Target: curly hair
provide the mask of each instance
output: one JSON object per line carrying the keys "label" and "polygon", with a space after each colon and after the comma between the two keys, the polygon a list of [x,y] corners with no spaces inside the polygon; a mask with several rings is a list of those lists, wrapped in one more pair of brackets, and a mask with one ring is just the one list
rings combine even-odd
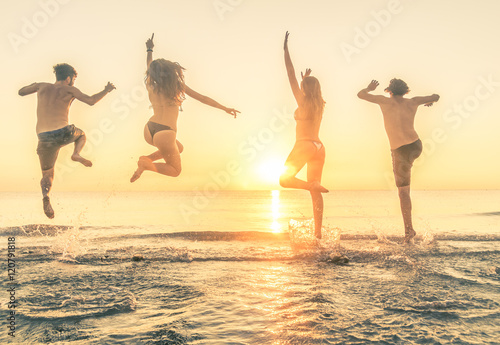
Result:
{"label": "curly hair", "polygon": [[176,62],[172,62],[164,59],[158,59],[151,62],[147,71],[145,80],[146,84],[152,88],[154,92],[163,94],[166,98],[171,99],[176,103],[180,105],[185,98],[184,78],[183,71],[185,69]]}
{"label": "curly hair", "polygon": [[301,85],[303,91],[305,96],[305,107],[307,111],[308,116],[315,119],[322,116],[324,110],[325,102],[322,97],[321,88],[320,84],[317,78],[310,76],[308,76],[303,78]]}
{"label": "curly hair", "polygon": [[53,67],[53,72],[55,73],[57,81],[66,80],[68,76],[70,78],[77,75],[77,73],[75,69],[70,65],[66,63],[61,63],[54,66]]}
{"label": "curly hair", "polygon": [[390,82],[389,86],[384,90],[387,92],[391,92],[394,96],[400,95],[404,95],[411,91],[410,90],[408,86],[403,80],[399,79],[393,78]]}

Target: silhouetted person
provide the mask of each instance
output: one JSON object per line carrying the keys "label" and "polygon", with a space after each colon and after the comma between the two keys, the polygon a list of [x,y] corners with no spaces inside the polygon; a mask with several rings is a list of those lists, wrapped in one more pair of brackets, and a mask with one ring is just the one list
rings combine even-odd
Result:
{"label": "silhouetted person", "polygon": [[[154,113],[144,128],[144,138],[148,144],[155,146],[158,150],[147,156],[141,156],[138,161],[138,167],[131,178],[131,182],[137,181],[145,170],[150,170],[167,176],[176,177],[181,173],[181,159],[180,154],[183,150],[182,144],[176,139],[177,131],[177,121],[179,113],[179,108],[184,100],[186,94],[203,103],[222,110],[236,118],[238,111],[234,109],[225,107],[209,97],[200,94],[188,87],[184,82],[183,68],[177,63],[162,59],[153,60],[152,54],[154,45],[153,40],[154,34],[146,41],[147,55],[146,87]],[[155,163],[155,161],[163,158],[166,163]]]}
{"label": "silhouetted person", "polygon": [[[285,37],[284,46],[284,55],[287,72],[292,91],[299,108],[295,112],[294,116],[296,123],[296,142],[285,163],[286,171],[280,176],[280,184],[282,187],[308,190],[312,198],[315,232],[316,237],[320,240],[321,236],[323,210],[323,199],[322,194],[329,191],[320,185],[325,158],[325,148],[319,137],[319,131],[323,114],[325,102],[322,97],[319,81],[314,77],[310,76],[311,70],[307,68],[300,85],[296,79],[295,72],[290,56],[288,48],[288,39],[289,33],[287,32]],[[299,172],[307,163],[307,181],[301,180],[295,177]]]}
{"label": "silhouetted person", "polygon": [[388,136],[392,153],[393,169],[395,180],[399,195],[401,208],[405,229],[405,237],[404,242],[408,243],[415,237],[416,233],[412,225],[410,189],[411,170],[414,160],[419,157],[422,151],[422,143],[417,134],[414,128],[414,120],[418,106],[422,105],[431,106],[435,102],[439,100],[439,95],[435,94],[423,97],[404,98],[404,95],[408,93],[409,89],[406,83],[399,79],[392,79],[389,86],[384,90],[390,94],[390,98],[382,95],[373,95],[369,93],[376,89],[379,84],[375,79],[367,87],[358,93],[358,97],[367,101],[378,104],[382,111],[386,132]]}
{"label": "silhouetted person", "polygon": [[53,66],[56,77],[56,83],[34,83],[19,89],[19,95],[23,96],[36,93],[38,98],[36,131],[39,139],[37,149],[42,171],[41,187],[43,196],[43,207],[47,218],[54,218],[54,212],[51,206],[49,196],[54,177],[54,167],[60,148],[74,142],[74,151],[71,158],[87,167],[91,167],[93,163],[79,155],[86,142],[85,132],[73,125],[68,125],[69,108],[75,98],[89,105],[93,105],[103,98],[106,94],[115,89],[114,85],[108,82],[103,91],[91,96],[86,95],[73,85],[77,76],[76,70],[70,65],[64,63]]}

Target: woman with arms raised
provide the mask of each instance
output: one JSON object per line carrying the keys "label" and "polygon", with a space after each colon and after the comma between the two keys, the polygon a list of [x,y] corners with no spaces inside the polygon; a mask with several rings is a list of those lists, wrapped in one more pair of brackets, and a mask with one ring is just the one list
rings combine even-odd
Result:
{"label": "woman with arms raised", "polygon": [[[177,121],[180,107],[186,94],[203,103],[222,110],[235,117],[239,111],[223,106],[214,100],[198,93],[187,86],[184,82],[183,68],[177,63],[162,59],[153,60],[152,54],[154,45],[153,41],[154,35],[146,41],[147,53],[146,87],[154,113],[144,128],[144,136],[147,143],[156,147],[158,150],[147,156],[140,156],[138,163],[138,167],[131,178],[131,182],[136,181],[146,169],[168,176],[177,177],[181,172],[181,161],[180,154],[183,150],[182,144],[176,139],[177,131]],[[165,163],[154,162],[163,158]]]}
{"label": "woman with arms raised", "polygon": [[[321,234],[323,211],[323,198],[321,194],[329,191],[320,184],[325,157],[325,149],[319,138],[319,131],[325,103],[322,97],[319,81],[314,77],[310,76],[311,70],[307,68],[300,85],[296,79],[295,72],[290,56],[288,48],[288,39],[289,33],[287,32],[285,37],[284,46],[285,63],[289,80],[293,93],[299,108],[295,111],[296,129],[296,142],[285,163],[286,171],[280,176],[280,184],[282,187],[308,190],[312,198],[315,232],[316,237],[320,240]],[[307,163],[307,181],[301,180],[295,177],[298,173]]]}

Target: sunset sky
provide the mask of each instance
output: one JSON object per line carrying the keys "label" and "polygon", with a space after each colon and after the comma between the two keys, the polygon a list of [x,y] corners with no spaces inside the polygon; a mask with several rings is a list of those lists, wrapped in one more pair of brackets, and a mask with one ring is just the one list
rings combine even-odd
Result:
{"label": "sunset sky", "polygon": [[[20,88],[33,82],[55,82],[52,65],[63,62],[73,65],[79,73],[75,86],[90,95],[101,91],[109,80],[118,88],[93,107],[74,101],[70,111],[70,122],[87,132],[88,142],[83,154],[95,163],[91,169],[70,162],[72,145],[60,150],[53,191],[101,191],[202,190],[215,184],[222,189],[278,189],[279,172],[294,143],[295,127],[292,115],[296,105],[287,79],[283,56],[283,41],[286,30],[290,32],[290,53],[298,75],[308,67],[320,81],[326,105],[320,136],[327,152],[322,184],[330,189],[393,189],[390,151],[379,106],[359,100],[355,95],[374,78],[382,84],[374,93],[381,94],[391,78],[396,77],[406,80],[411,90],[409,96],[439,94],[442,99],[431,108],[421,107],[417,114],[416,129],[424,143],[424,154],[416,162],[412,183],[415,189],[500,189],[500,97],[499,0],[441,0],[378,0],[354,1],[324,0],[187,0],[183,1],[147,0],[143,1],[111,0],[25,0],[3,2],[0,13],[2,25],[1,103],[0,150],[3,162],[0,171],[0,191],[38,191],[41,174],[36,149],[36,95],[21,97],[16,94]],[[171,178],[147,172],[134,185],[129,182],[139,156],[154,151],[143,139],[143,127],[152,113],[144,85],[146,52],[145,41],[155,32],[154,57],[177,61],[185,68],[186,83],[193,89],[241,112],[236,120],[224,112],[204,105],[188,97],[179,116],[178,139],[186,146],[182,156],[183,172],[179,178]]]}

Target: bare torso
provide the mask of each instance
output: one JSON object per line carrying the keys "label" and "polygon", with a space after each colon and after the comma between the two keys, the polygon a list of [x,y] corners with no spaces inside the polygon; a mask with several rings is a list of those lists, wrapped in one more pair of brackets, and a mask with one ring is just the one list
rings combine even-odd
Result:
{"label": "bare torso", "polygon": [[401,96],[393,96],[385,103],[379,104],[383,114],[385,129],[389,139],[391,149],[395,149],[404,145],[409,144],[415,141],[419,138],[414,128],[414,121],[417,109],[419,104],[411,99],[408,99]]}
{"label": "bare torso", "polygon": [[147,86],[149,97],[151,103],[153,108],[154,114],[150,119],[150,121],[168,126],[177,132],[177,121],[179,113],[179,105],[172,100],[167,98],[161,94],[154,92],[151,88]]}
{"label": "bare torso", "polygon": [[36,128],[37,134],[43,132],[51,131],[62,128],[68,125],[68,117],[70,105],[75,98],[70,91],[73,87],[68,85],[45,83],[37,83],[38,90],[37,93],[38,102],[37,109],[37,123]]}
{"label": "bare torso", "polygon": [[296,129],[296,141],[305,140],[320,141],[319,137],[319,133],[321,121],[321,116],[313,119],[307,119],[304,113],[306,110],[300,107],[295,111]]}

